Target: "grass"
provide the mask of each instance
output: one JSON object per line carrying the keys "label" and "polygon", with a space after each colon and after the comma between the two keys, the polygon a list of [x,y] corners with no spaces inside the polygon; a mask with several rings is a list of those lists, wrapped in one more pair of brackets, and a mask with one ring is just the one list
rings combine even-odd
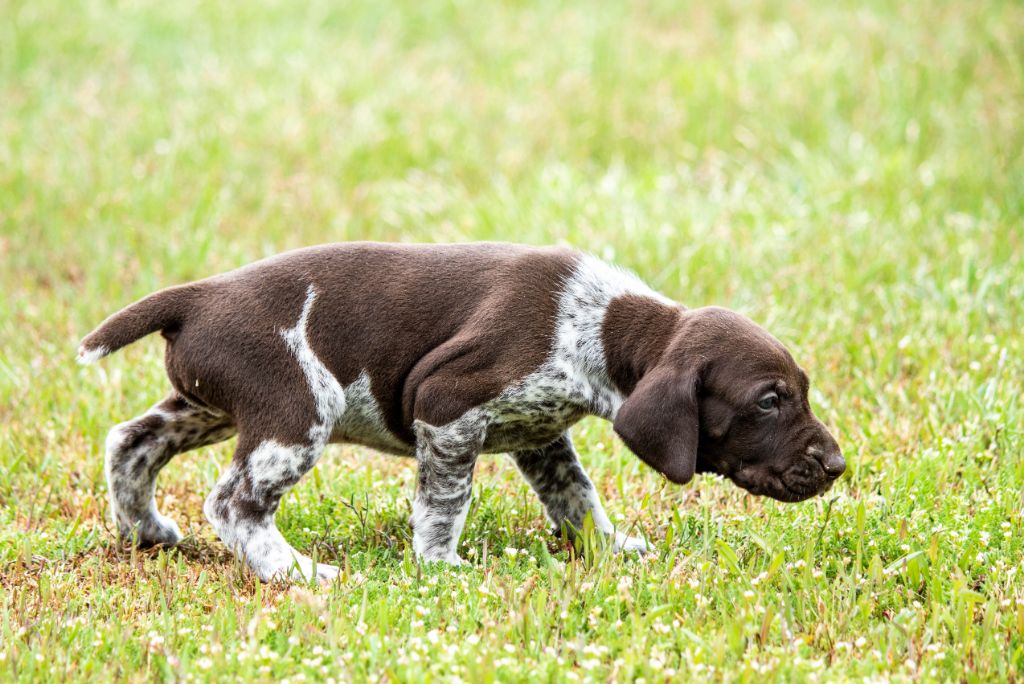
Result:
{"label": "grass", "polygon": [[[239,3],[0,0],[0,546],[0,680],[566,681],[1021,680],[1024,676],[1024,340],[1024,7],[1005,1],[632,3],[280,2]],[[667,486],[620,445],[605,422],[583,421],[574,436],[614,520],[641,529],[658,547],[657,557],[644,562],[600,553],[582,559],[548,535],[540,506],[504,458],[484,459],[460,552],[473,563],[458,572],[419,567],[410,556],[408,521],[413,465],[357,448],[336,447],[284,501],[278,523],[293,544],[345,568],[331,589],[261,586],[226,553],[202,519],[201,502],[230,456],[230,443],[179,457],[163,473],[157,499],[188,535],[175,551],[133,551],[116,542],[108,522],[101,447],[108,427],[142,411],[165,392],[159,339],[148,339],[91,368],[73,364],[76,341],[108,313],[159,287],[212,274],[297,245],[353,239],[440,241],[492,239],[575,244],[634,269],[655,287],[689,305],[722,304],[751,315],[790,345],[813,379],[812,403],[843,444],[850,470],[827,497],[792,506],[754,498],[711,476],[684,487]]]}

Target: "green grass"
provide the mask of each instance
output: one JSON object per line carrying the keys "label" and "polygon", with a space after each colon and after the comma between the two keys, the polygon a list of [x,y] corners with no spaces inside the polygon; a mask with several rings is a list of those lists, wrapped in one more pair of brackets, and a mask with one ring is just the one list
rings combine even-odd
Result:
{"label": "green grass", "polygon": [[[1021,680],[1024,674],[1024,7],[1004,1],[631,3],[290,2],[246,3],[0,1],[0,680],[240,680],[563,681]],[[488,458],[478,467],[472,508],[460,551],[473,564],[457,571],[418,567],[411,557],[407,525],[413,482],[413,464],[356,448],[336,447],[284,501],[278,523],[294,545],[344,567],[340,583],[326,590],[261,586],[226,553],[202,519],[201,502],[230,456],[230,443],[177,458],[159,481],[158,502],[189,535],[177,551],[131,551],[114,540],[108,521],[101,449],[108,427],[143,411],[166,391],[159,339],[148,339],[91,368],[73,363],[76,341],[110,312],[159,287],[215,273],[294,246],[351,239],[438,241],[497,239],[578,245],[634,269],[656,288],[689,305],[720,304],[746,312],[786,342],[813,379],[812,403],[845,447],[850,471],[825,498],[791,506],[752,497],[709,476],[686,487],[668,486],[627,452],[604,422],[583,421],[574,436],[614,520],[641,528],[659,547],[648,562],[597,554],[581,560],[548,535],[540,506],[504,458]]]}

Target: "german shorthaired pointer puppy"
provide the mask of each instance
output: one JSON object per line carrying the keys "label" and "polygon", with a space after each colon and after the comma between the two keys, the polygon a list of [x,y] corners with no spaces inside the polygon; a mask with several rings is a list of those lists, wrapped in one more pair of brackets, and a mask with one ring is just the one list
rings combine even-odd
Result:
{"label": "german shorthaired pointer puppy", "polygon": [[166,368],[174,391],[143,415],[113,428],[106,439],[106,470],[113,517],[121,534],[141,544],[173,545],[182,538],[176,523],[157,512],[153,495],[158,472],[177,454],[239,435],[233,460],[207,499],[203,510],[223,542],[236,551],[262,580],[301,578],[332,579],[338,568],[313,562],[288,544],[273,522],[280,499],[315,464],[328,443],[346,441],[418,460],[418,480],[411,517],[414,550],[420,559],[459,565],[457,546],[469,505],[474,465],[480,453],[509,452],[558,529],[580,530],[587,514],[618,550],[646,551],[647,543],[615,531],[575,453],[568,429],[584,416],[595,415],[614,421],[614,430],[639,458],[673,482],[686,483],[698,472],[720,473],[750,492],[796,502],[824,492],[846,468],[836,441],[810,411],[807,377],[780,342],[745,317],[721,308],[688,309],[657,294],[632,275],[573,250],[500,244],[424,245],[353,243],[301,248],[219,276],[159,291],[111,316],[81,343],[78,360],[88,364],[156,330],[166,338]]}

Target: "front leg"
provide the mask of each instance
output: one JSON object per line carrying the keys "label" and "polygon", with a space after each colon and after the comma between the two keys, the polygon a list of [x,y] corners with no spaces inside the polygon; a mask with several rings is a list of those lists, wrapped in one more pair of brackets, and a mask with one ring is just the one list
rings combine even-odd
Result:
{"label": "front leg", "polygon": [[441,427],[434,427],[420,421],[414,423],[418,469],[417,487],[411,521],[413,529],[413,549],[418,558],[425,561],[442,561],[452,565],[459,565],[463,562],[458,556],[456,550],[469,507],[474,466],[483,441],[486,428],[482,421],[469,415]]}
{"label": "front leg", "polygon": [[642,539],[628,536],[616,531],[604,510],[594,486],[580,464],[567,431],[554,442],[540,449],[515,452],[512,457],[521,473],[539,497],[557,533],[564,528],[570,536],[583,529],[585,517],[589,512],[596,529],[609,537],[616,551],[647,552],[654,550]]}

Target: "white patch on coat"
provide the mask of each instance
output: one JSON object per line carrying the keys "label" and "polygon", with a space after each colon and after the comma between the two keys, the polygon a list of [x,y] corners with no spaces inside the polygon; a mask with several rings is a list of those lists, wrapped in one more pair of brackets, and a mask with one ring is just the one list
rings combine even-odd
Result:
{"label": "white patch on coat", "polygon": [[345,411],[333,426],[331,441],[353,443],[400,455],[413,455],[414,449],[394,435],[387,427],[382,410],[371,390],[371,380],[365,369],[355,381],[344,387],[345,403]]}
{"label": "white patch on coat", "polygon": [[109,354],[111,351],[102,345],[89,350],[85,345],[81,345],[78,350],[77,355],[77,363],[84,365],[91,364]]}
{"label": "white patch on coat", "polygon": [[533,448],[556,437],[586,414],[594,415],[613,420],[625,397],[615,386],[608,373],[602,336],[603,324],[608,305],[614,298],[629,294],[647,297],[671,306],[676,306],[672,301],[654,291],[631,273],[609,265],[592,256],[582,256],[572,274],[567,278],[560,298],[551,350],[547,359],[539,368],[503,391],[499,396],[479,407],[491,429],[483,448],[489,452]]}
{"label": "white patch on coat", "polygon": [[247,466],[253,488],[259,490],[281,487],[281,482],[296,481],[304,475],[317,461],[324,447],[319,443],[308,446],[287,446],[279,443],[272,439],[268,439],[259,444],[247,457]]}
{"label": "white patch on coat", "polygon": [[568,373],[572,384],[571,393],[587,401],[594,414],[612,420],[625,398],[616,388],[608,375],[602,332],[604,321],[608,306],[613,299],[626,295],[644,296],[674,307],[673,302],[650,288],[635,275],[623,269],[608,264],[590,255],[584,255],[565,285],[559,307],[551,356],[546,364],[535,375],[556,372]]}
{"label": "white patch on coat", "polygon": [[299,319],[295,326],[281,332],[289,349],[295,356],[307,379],[320,421],[310,428],[310,440],[315,441],[325,441],[335,423],[345,411],[345,394],[339,382],[314,353],[307,338],[307,328],[309,316],[316,298],[316,293],[313,285],[309,285],[305,302]]}
{"label": "white patch on coat", "polygon": [[412,455],[413,449],[392,433],[386,425],[383,413],[371,390],[371,379],[365,370],[351,383],[343,388],[335,377],[315,354],[309,343],[307,335],[308,320],[316,298],[315,288],[310,284],[301,315],[295,326],[281,332],[289,349],[295,356],[305,376],[318,413],[319,422],[310,428],[310,439],[316,442],[323,441],[350,442],[402,455]]}

